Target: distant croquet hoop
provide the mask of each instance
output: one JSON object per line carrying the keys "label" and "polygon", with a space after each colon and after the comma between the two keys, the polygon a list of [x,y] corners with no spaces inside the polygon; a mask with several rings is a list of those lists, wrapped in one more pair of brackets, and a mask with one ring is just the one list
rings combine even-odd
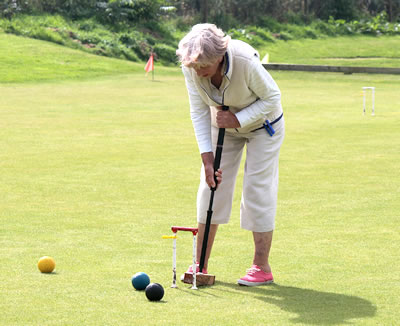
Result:
{"label": "distant croquet hoop", "polygon": [[371,95],[371,103],[372,111],[371,115],[374,116],[375,114],[375,87],[362,87],[363,93],[363,115],[367,114],[366,113],[366,100],[368,91],[370,91]]}

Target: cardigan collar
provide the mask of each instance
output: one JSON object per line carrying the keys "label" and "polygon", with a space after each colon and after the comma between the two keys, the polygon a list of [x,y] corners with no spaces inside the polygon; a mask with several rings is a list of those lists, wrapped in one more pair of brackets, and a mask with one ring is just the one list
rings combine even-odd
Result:
{"label": "cardigan collar", "polygon": [[232,74],[233,65],[232,56],[232,51],[230,46],[229,44],[226,53],[225,51],[224,60],[224,74],[230,81]]}

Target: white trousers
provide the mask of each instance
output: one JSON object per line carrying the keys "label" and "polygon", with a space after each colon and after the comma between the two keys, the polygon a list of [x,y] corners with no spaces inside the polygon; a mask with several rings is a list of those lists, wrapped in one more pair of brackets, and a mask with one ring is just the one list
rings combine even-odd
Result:
{"label": "white trousers", "polygon": [[[279,153],[285,134],[284,119],[283,117],[273,125],[275,133],[272,137],[263,129],[247,133],[226,130],[221,161],[222,181],[215,192],[213,206],[212,224],[225,224],[229,222],[232,208],[234,189],[243,151],[246,144],[246,156],[240,213],[241,227],[246,230],[258,232],[268,232],[274,230],[277,201],[279,173]],[[199,223],[206,223],[207,212],[209,205],[211,191],[205,180],[204,166],[202,165],[200,181],[197,197],[197,219]],[[212,127],[213,147],[215,150],[218,136],[218,128]]]}

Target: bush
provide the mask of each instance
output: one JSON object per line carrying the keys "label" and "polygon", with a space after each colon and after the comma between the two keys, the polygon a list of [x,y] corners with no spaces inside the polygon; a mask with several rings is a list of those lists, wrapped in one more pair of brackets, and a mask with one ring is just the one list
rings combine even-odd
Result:
{"label": "bush", "polygon": [[318,33],[311,27],[307,26],[304,31],[305,31],[304,38],[317,39],[318,37]]}
{"label": "bush", "polygon": [[288,24],[284,29],[281,33],[282,35],[282,32],[286,32],[290,34],[291,35],[291,39],[298,39],[305,38],[305,31],[304,27],[295,25]]}
{"label": "bush", "polygon": [[151,52],[151,46],[147,40],[142,34],[137,31],[132,31],[134,32],[127,33],[123,33],[119,35],[119,42],[121,42],[128,49],[134,52],[138,58],[142,59],[143,60],[147,60],[150,52]]}
{"label": "bush", "polygon": [[175,47],[178,41],[178,39],[174,36],[173,32],[174,30],[172,26],[163,22],[146,22],[141,24],[140,23],[141,31],[147,36],[145,36],[149,43],[154,44],[160,40],[165,44]]}
{"label": "bush", "polygon": [[129,49],[125,48],[123,48],[122,51],[123,56],[128,60],[136,62],[140,61],[136,53]]}
{"label": "bush", "polygon": [[273,33],[277,33],[281,31],[284,27],[284,25],[280,23],[275,19],[271,17],[267,16],[262,16],[257,19],[257,26],[268,30]]}
{"label": "bush", "polygon": [[314,21],[311,25],[312,28],[322,34],[329,36],[335,36],[336,34],[336,30],[334,25],[333,27],[333,25],[318,19],[319,20]]}
{"label": "bush", "polygon": [[44,27],[37,27],[32,29],[29,36],[33,38],[55,43],[60,44],[64,44],[64,41],[61,35],[54,30]]}
{"label": "bush", "polygon": [[250,26],[248,30],[250,32],[254,34],[258,37],[262,39],[264,41],[270,42],[274,42],[275,40],[275,39],[271,33],[268,30],[264,29],[258,27]]}
{"label": "bush", "polygon": [[101,28],[101,24],[100,26],[93,18],[88,19],[80,20],[76,21],[78,29],[82,30],[83,31],[88,31],[86,32],[92,31],[96,29]]}
{"label": "bush", "polygon": [[236,26],[240,26],[240,24],[236,18],[233,15],[224,13],[225,12],[222,12],[215,14],[213,18],[212,19],[213,23],[217,25],[220,28],[224,30],[227,30],[231,28],[235,28]]}
{"label": "bush", "polygon": [[174,26],[175,24],[177,30],[186,32],[187,31],[194,25],[194,18],[192,17],[186,16],[184,17],[180,16],[178,17],[177,17],[174,23]]}
{"label": "bush", "polygon": [[277,35],[279,39],[286,41],[292,40],[295,38],[288,32],[283,31],[281,32]]}
{"label": "bush", "polygon": [[102,10],[99,13],[99,17],[104,21],[112,24],[117,25],[121,23],[134,24],[139,22],[152,21],[156,21],[158,12],[161,5],[161,0],[138,0],[134,1],[130,0],[110,0],[101,7]]}
{"label": "bush", "polygon": [[[264,42],[262,38],[257,34],[257,28],[253,27],[249,27],[249,29],[233,29],[229,30],[227,34],[231,36],[232,40],[233,39],[241,40],[255,47],[261,46]],[[267,35],[266,33],[264,36]]]}
{"label": "bush", "polygon": [[283,20],[290,24],[298,25],[303,26],[311,23],[311,17],[309,16],[305,16],[304,14],[300,13],[296,13],[290,10],[283,14]]}
{"label": "bush", "polygon": [[174,48],[168,45],[158,43],[154,46],[153,50],[156,54],[156,56],[163,64],[167,64],[176,63],[177,61],[176,52],[176,48]]}

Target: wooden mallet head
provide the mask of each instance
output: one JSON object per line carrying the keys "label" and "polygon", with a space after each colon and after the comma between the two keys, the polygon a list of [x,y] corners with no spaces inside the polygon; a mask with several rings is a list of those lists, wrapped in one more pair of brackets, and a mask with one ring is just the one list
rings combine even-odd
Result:
{"label": "wooden mallet head", "polygon": [[[213,285],[214,285],[215,281],[215,275],[199,273],[196,273],[196,283],[198,286]],[[193,275],[192,273],[188,273],[186,272],[182,281],[185,283],[189,284],[193,284]]]}

